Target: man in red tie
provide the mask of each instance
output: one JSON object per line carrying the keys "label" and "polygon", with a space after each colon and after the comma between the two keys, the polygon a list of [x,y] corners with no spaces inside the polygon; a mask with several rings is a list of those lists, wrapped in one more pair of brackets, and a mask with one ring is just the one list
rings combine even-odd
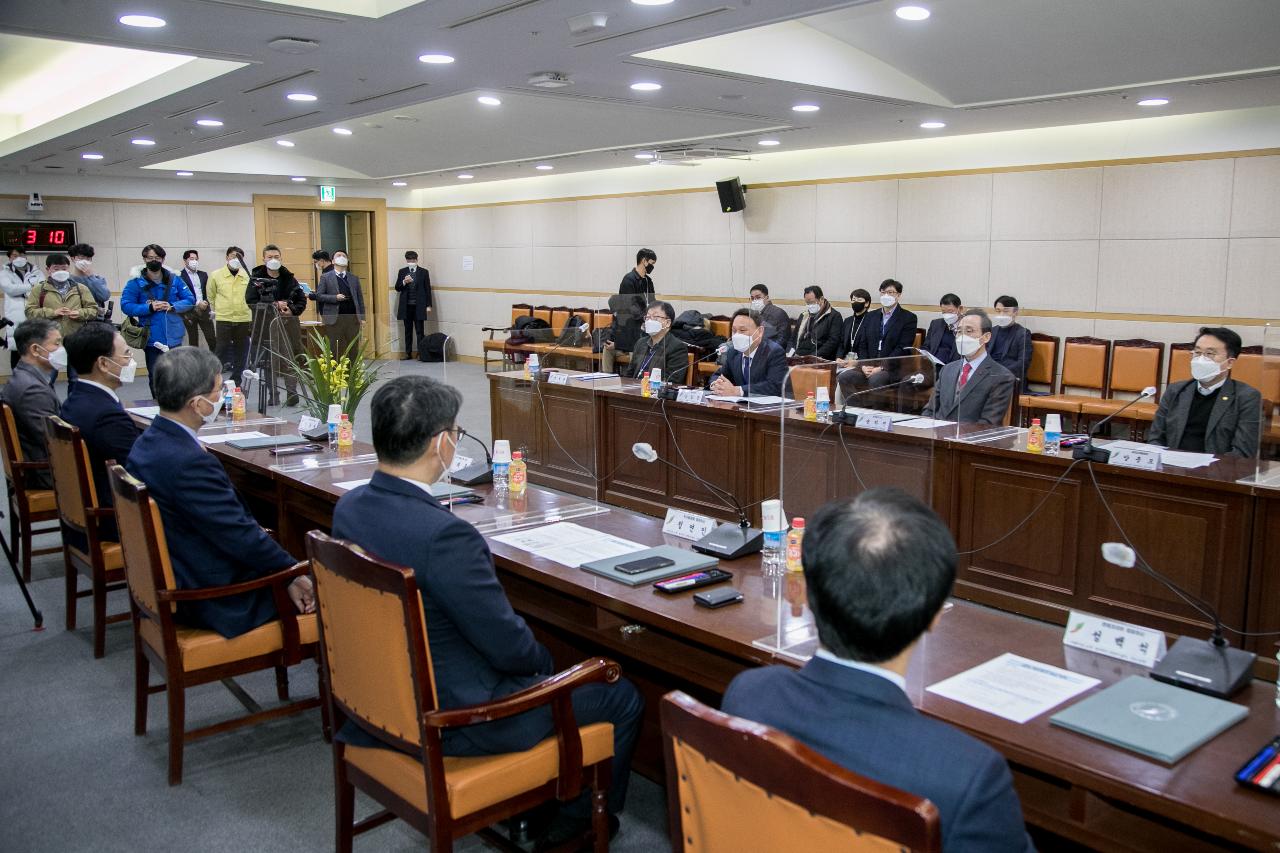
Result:
{"label": "man in red tie", "polygon": [[982,309],[971,309],[962,315],[956,326],[956,350],[962,357],[946,365],[941,369],[930,399],[922,413],[924,417],[950,421],[988,425],[1002,425],[1009,410],[1009,404],[1015,392],[1016,379],[1010,371],[988,356],[987,348],[992,336],[992,321]]}

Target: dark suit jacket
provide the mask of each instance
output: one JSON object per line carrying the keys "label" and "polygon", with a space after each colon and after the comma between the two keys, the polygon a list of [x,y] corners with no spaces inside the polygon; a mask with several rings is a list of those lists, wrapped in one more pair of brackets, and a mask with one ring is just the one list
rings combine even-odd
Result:
{"label": "dark suit jacket", "polygon": [[1012,374],[988,354],[969,378],[964,388],[957,391],[958,380],[964,364],[963,357],[941,368],[931,396],[921,416],[937,419],[997,426],[1003,423],[1014,390],[1015,380]]}
{"label": "dark suit jacket", "polygon": [[778,344],[785,353],[789,348],[791,332],[791,319],[784,309],[771,302],[764,307],[761,313],[766,325],[766,337]]}
{"label": "dark suit jacket", "polygon": [[987,352],[1007,369],[1019,380],[1020,386],[1025,386],[1027,372],[1031,362],[1033,351],[1030,330],[1016,322],[1006,327],[995,327]]}
{"label": "dark suit jacket", "polygon": [[[1221,456],[1255,456],[1258,450],[1261,425],[1261,393],[1248,384],[1229,378],[1216,393],[1217,398],[1210,412],[1205,435],[1205,452]],[[1147,441],[1176,449],[1181,441],[1189,416],[1192,399],[1198,384],[1194,379],[1169,385],[1165,390],[1147,436]]]}
{"label": "dark suit jacket", "polygon": [[[25,461],[35,462],[49,460],[45,428],[47,416],[60,414],[60,404],[53,386],[56,376],[51,377],[35,366],[19,361],[9,381],[0,392],[0,398],[13,409],[22,453]],[[41,470],[27,474],[26,485],[34,489],[51,489],[53,485],[51,471]]]}
{"label": "dark suit jacket", "polygon": [[194,273],[184,265],[183,269],[179,275],[184,281],[195,296],[196,301],[207,301],[206,290],[208,278],[208,272],[198,270]]}
{"label": "dark suit jacket", "polygon": [[[688,347],[681,339],[674,337],[669,330],[659,343],[655,355],[644,370],[648,370],[655,366],[661,368],[663,381],[684,384],[688,366]],[[641,369],[649,355],[653,340],[647,335],[637,341],[631,353],[631,360],[625,367],[625,375],[639,379],[643,372]]]}
{"label": "dark suit jacket", "polygon": [[944,365],[952,362],[960,358],[955,346],[955,334],[942,318],[936,318],[930,323],[923,340],[921,348],[938,358]]}
{"label": "dark suit jacket", "polygon": [[868,310],[861,315],[851,314],[844,318],[839,346],[837,352],[838,357],[842,357],[851,352],[856,354],[856,332],[867,322],[867,318],[872,317],[876,312]]}
{"label": "dark suit jacket", "polygon": [[743,373],[743,354],[731,349],[727,354],[725,362],[712,376],[711,380],[718,376],[724,376],[735,385],[741,387],[745,393],[757,396],[781,396],[787,373],[786,357],[780,346],[765,337],[760,343],[751,357],[751,374],[749,383]]}
{"label": "dark suit jacket", "polygon": [[[338,273],[332,269],[320,277],[315,296],[324,325],[334,325],[339,314],[339,305],[337,297],[340,293]],[[346,280],[351,292],[357,318],[363,323],[365,315],[365,307],[359,277],[348,270]]]}
{"label": "dark suit jacket", "polygon": [[[159,415],[135,443],[126,463],[127,470],[147,485],[150,494],[159,507],[177,586],[190,589],[244,582],[287,567],[296,561],[260,527],[235,491],[222,465],[177,423]],[[178,616],[184,624],[212,629],[226,637],[236,637],[279,616],[269,589],[239,595],[179,605]]]}
{"label": "dark suit jacket", "polygon": [[[455,516],[414,483],[377,471],[369,484],[355,488],[340,499],[334,511],[333,536],[351,541],[385,561],[413,568],[421,593],[439,705],[443,709],[490,701],[528,687],[555,671],[551,654],[534,637],[524,620],[515,614],[496,575],[492,556],[482,535],[472,525]],[[373,738],[346,728],[342,738],[348,742],[369,743]],[[452,729],[445,736],[446,746],[454,739],[467,740],[470,729]]]}
{"label": "dark suit jacket", "polygon": [[854,352],[859,360],[872,359],[893,358],[911,355],[911,350],[917,325],[917,315],[899,305],[891,315],[887,323],[883,323],[882,311],[872,311],[859,329]]}
{"label": "dark suit jacket", "polygon": [[[397,302],[396,317],[401,320],[423,320],[428,319],[426,309],[432,305],[432,296],[429,273],[427,269],[419,265],[414,274],[414,282],[410,285],[405,285],[403,281],[406,276],[410,274],[408,266],[402,267],[398,272],[395,279],[394,289],[401,294]],[[415,311],[414,316],[407,316],[408,306],[405,293],[411,289],[415,292]]]}
{"label": "dark suit jacket", "polygon": [[621,279],[618,294],[632,294],[644,296],[646,300],[645,304],[652,301],[655,293],[654,286],[651,276],[640,276],[633,268]]}
{"label": "dark suit jacket", "polygon": [[[274,290],[261,291],[250,282],[246,291],[246,303],[252,305],[264,300],[275,302],[284,301],[288,303],[293,316],[298,316],[306,309],[307,295],[298,282],[295,275],[286,267],[282,266],[278,271],[278,277],[274,279]],[[270,279],[269,271],[263,263],[250,272],[250,279]]]}
{"label": "dark suit jacket", "polygon": [[[89,453],[91,469],[99,506],[112,506],[113,500],[106,468],[106,460],[113,460],[122,463],[127,460],[136,441],[142,432],[120,403],[100,388],[88,384],[82,380],[72,384],[62,408],[61,418],[79,429]],[[114,530],[114,523],[108,526]]]}
{"label": "dark suit jacket", "polygon": [[[798,318],[795,345],[795,354],[799,356],[811,355],[828,360],[834,360],[839,352],[842,326],[842,316],[832,307],[827,311],[814,316],[805,313]],[[809,321],[808,328],[804,327],[806,316]]]}
{"label": "dark suit jacket", "polygon": [[798,671],[782,665],[746,670],[732,681],[721,705],[725,712],[777,728],[852,771],[932,801],[941,815],[942,849],[948,853],[1010,853],[1034,850],[1025,832],[1021,809],[1005,759],[987,745],[915,710],[906,694],[887,679],[816,657]]}

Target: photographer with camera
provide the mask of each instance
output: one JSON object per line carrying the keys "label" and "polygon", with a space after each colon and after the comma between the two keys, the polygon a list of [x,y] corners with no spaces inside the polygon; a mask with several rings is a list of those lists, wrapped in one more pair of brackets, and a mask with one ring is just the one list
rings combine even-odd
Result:
{"label": "photographer with camera", "polygon": [[284,364],[286,359],[296,360],[303,353],[299,317],[306,307],[307,299],[306,292],[289,269],[282,266],[280,248],[272,243],[263,248],[263,263],[252,270],[250,284],[246,292],[246,302],[251,305],[263,303],[274,308],[268,314],[273,320],[255,319],[255,343],[269,346],[272,353],[272,373],[283,376],[287,397],[285,406],[295,406],[298,402],[296,374]]}

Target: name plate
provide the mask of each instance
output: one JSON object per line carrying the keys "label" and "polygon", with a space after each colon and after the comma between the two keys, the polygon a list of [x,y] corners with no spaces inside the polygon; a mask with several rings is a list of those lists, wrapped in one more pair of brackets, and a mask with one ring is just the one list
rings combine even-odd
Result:
{"label": "name plate", "polygon": [[677,402],[685,403],[700,404],[704,403],[705,394],[705,390],[701,389],[679,389],[677,392]]}
{"label": "name plate", "polygon": [[1158,451],[1126,448],[1112,451],[1109,460],[1110,464],[1123,467],[1128,467],[1142,470],[1155,471],[1161,470],[1161,455]]}
{"label": "name plate", "polygon": [[668,508],[663,528],[663,533],[694,541],[700,540],[717,527],[719,522],[712,518],[673,508]]}
{"label": "name plate", "polygon": [[472,465],[474,461],[473,459],[464,455],[455,452],[455,455],[449,469],[450,474],[454,473]]}
{"label": "name plate", "polygon": [[317,429],[323,424],[318,418],[310,415],[303,415],[300,419],[298,427],[299,433],[305,433]]}
{"label": "name plate", "polygon": [[557,371],[548,374],[548,384],[561,385],[567,385],[569,381],[569,374]]}
{"label": "name plate", "polygon": [[891,432],[893,420],[889,414],[874,414],[864,413],[856,415],[856,422],[855,426],[858,428],[884,432]]}
{"label": "name plate", "polygon": [[1088,614],[1071,611],[1063,638],[1064,645],[1100,654],[1150,668],[1162,658],[1166,651],[1166,640],[1163,632]]}

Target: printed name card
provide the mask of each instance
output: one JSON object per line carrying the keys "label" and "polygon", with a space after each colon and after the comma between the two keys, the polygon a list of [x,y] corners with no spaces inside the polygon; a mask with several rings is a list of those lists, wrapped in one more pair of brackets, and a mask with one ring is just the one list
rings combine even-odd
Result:
{"label": "printed name card", "polygon": [[1112,451],[1109,460],[1110,464],[1123,467],[1128,467],[1142,470],[1155,471],[1161,470],[1161,454],[1157,451],[1132,448],[1124,448]]}
{"label": "printed name card", "polygon": [[322,425],[322,422],[316,417],[309,415],[302,415],[299,424],[299,432],[304,433],[316,429]]}
{"label": "printed name card", "polygon": [[1163,632],[1083,613],[1071,611],[1063,639],[1064,645],[1100,654],[1147,667],[1153,667],[1166,653],[1166,639]]}
{"label": "printed name card", "polygon": [[718,522],[712,518],[673,508],[668,508],[663,528],[663,533],[694,541],[700,540],[718,526]]}
{"label": "printed name card", "polygon": [[702,389],[679,389],[677,393],[677,402],[685,403],[700,404],[704,403],[705,391]]}
{"label": "printed name card", "polygon": [[557,385],[567,385],[569,380],[569,374],[557,371],[548,374],[547,383]]}
{"label": "printed name card", "polygon": [[884,432],[890,432],[892,428],[893,419],[888,413],[861,413],[856,416],[856,427],[858,428]]}

